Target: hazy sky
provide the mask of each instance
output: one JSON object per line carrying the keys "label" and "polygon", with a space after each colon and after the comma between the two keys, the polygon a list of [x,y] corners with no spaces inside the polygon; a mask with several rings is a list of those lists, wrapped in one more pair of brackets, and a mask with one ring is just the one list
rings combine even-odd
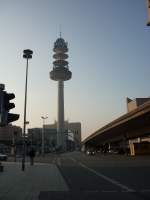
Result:
{"label": "hazy sky", "polygon": [[144,0],[0,0],[0,82],[4,83],[8,92],[14,92],[16,96],[15,100],[16,108],[11,111],[20,114],[20,119],[13,124],[23,126],[25,75],[26,60],[22,59],[22,51],[28,47],[34,51],[33,58],[29,63],[28,100],[27,115],[27,119],[30,123],[29,127],[40,127],[42,124],[41,116],[48,116],[47,123],[52,123],[57,117],[57,82],[53,81],[49,79],[49,72],[52,70],[53,54],[52,50],[54,41],[59,37],[59,27],[61,24],[62,30],[62,36],[69,44],[69,65],[72,72],[72,80],[65,82],[65,118],[72,122],[78,121],[82,123],[82,137],[84,138],[104,125],[118,117],[126,113],[126,97],[134,98],[139,97],[150,97],[150,28],[146,26],[147,16],[147,12]]}

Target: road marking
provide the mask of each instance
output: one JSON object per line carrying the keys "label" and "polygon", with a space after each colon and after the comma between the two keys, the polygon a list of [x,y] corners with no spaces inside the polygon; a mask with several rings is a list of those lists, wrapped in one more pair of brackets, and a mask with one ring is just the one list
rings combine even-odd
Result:
{"label": "road marking", "polygon": [[92,193],[96,193],[100,191],[97,190],[87,190],[83,192]]}
{"label": "road marking", "polygon": [[79,165],[88,170],[92,172],[98,176],[111,183],[121,188],[126,190],[128,192],[134,192],[136,191],[132,189],[127,186],[122,184],[117,181],[102,174],[96,171],[91,168],[88,167],[80,162],[79,161]]}
{"label": "road marking", "polygon": [[103,190],[100,192],[112,193],[117,192],[117,190]]}
{"label": "road marking", "polygon": [[68,158],[74,162],[78,162],[73,158]]}
{"label": "road marking", "polygon": [[[52,166],[56,164],[52,162],[53,163],[45,163],[35,162],[33,166],[30,165],[30,163],[31,162],[25,162],[25,165],[29,167],[30,166],[32,167],[37,166],[43,166],[47,165],[48,166]],[[12,165],[17,166],[21,166],[21,162],[7,162],[3,163],[4,165],[5,166],[11,166]]]}
{"label": "road marking", "polygon": [[133,193],[138,191],[134,190],[130,190],[132,191],[124,190],[120,192],[126,193],[130,193],[128,192],[132,193],[131,192]]}

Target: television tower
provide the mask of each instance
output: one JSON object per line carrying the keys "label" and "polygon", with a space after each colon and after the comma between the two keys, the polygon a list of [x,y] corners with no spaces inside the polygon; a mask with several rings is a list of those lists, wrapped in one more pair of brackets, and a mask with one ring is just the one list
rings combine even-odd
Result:
{"label": "television tower", "polygon": [[64,130],[64,81],[70,80],[72,76],[72,72],[70,71],[69,70],[68,61],[65,60],[69,57],[68,56],[66,53],[68,52],[68,45],[62,37],[60,32],[60,36],[54,43],[54,47],[53,49],[54,53],[53,58],[55,59],[53,63],[53,69],[50,73],[50,78],[58,82],[58,111],[57,130],[57,148],[64,150],[66,149],[66,138]]}

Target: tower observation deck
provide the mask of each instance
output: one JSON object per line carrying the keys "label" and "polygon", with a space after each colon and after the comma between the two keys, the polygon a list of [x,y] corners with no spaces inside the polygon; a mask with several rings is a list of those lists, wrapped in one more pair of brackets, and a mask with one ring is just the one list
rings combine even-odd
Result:
{"label": "tower observation deck", "polygon": [[72,72],[70,71],[69,70],[68,61],[66,60],[68,57],[68,53],[67,55],[68,49],[68,45],[63,38],[60,37],[55,41],[53,50],[54,52],[53,58],[54,58],[53,64],[53,68],[51,72],[50,73],[50,78],[53,80],[58,81],[58,111],[57,130],[57,148],[64,150],[66,149],[66,137],[64,131],[64,81],[70,80],[72,76]]}

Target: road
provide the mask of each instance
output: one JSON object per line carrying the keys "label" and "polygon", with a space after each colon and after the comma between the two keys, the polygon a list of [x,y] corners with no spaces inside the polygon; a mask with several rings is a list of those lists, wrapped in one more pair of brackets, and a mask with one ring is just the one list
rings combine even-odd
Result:
{"label": "road", "polygon": [[[138,157],[132,157],[121,155],[106,155],[88,156],[82,153],[78,152],[71,152],[73,153],[68,153],[56,155],[52,155],[41,157],[36,157],[35,162],[36,168],[28,168],[31,176],[37,170],[36,176],[32,177],[32,187],[30,187],[30,191],[33,188],[39,188],[38,199],[41,200],[72,200],[79,199],[94,200],[104,199],[127,200],[146,200],[150,199],[150,182],[149,184],[150,176],[150,156]],[[36,178],[36,184],[34,180],[38,173],[40,175],[40,179]],[[44,178],[45,182],[45,188],[42,182]],[[53,173],[52,169],[57,168],[55,170],[55,174]],[[29,188],[29,183],[26,178],[27,184]],[[26,199],[34,199],[32,198],[23,198]],[[55,178],[57,180],[54,185]],[[60,183],[58,188],[57,185],[58,183]]]}
{"label": "road", "polygon": [[145,157],[132,157],[120,155],[108,155],[88,156],[82,153],[77,152],[75,153],[69,153],[52,157],[50,162],[55,163],[59,169],[62,175],[68,186],[69,191],[61,192],[40,192],[40,200],[53,199],[57,199],[58,196],[61,199],[77,199],[96,200],[101,198],[104,199],[111,199],[109,198],[118,199],[128,199],[137,200],[146,199],[144,200],[150,199],[150,182],[149,184],[150,176],[150,161],[149,156]]}

